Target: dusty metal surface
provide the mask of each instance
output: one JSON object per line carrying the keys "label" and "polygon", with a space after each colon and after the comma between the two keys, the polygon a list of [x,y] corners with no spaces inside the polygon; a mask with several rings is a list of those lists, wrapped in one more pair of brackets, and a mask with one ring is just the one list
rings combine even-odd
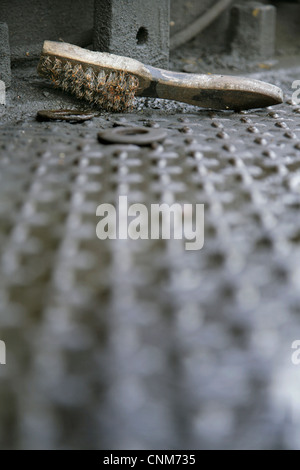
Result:
{"label": "dusty metal surface", "polygon": [[[300,129],[299,124],[300,108],[289,101],[292,83],[300,74],[300,69],[260,74],[256,77],[282,86],[287,94],[284,104],[272,109],[248,111],[244,113],[216,112],[155,100],[140,99],[136,113],[120,115],[104,114],[82,124],[62,122],[36,122],[36,110],[75,107],[75,101],[48,86],[30,69],[18,69],[7,97],[8,105],[0,123],[0,240],[1,254],[0,287],[0,337],[7,345],[7,364],[0,367],[0,448],[108,448],[113,449],[300,448],[299,368],[291,363],[291,343],[300,337],[300,276],[299,269],[300,247]],[[200,252],[187,252],[180,241],[101,241],[96,238],[96,206],[116,201],[120,195],[128,195],[129,202],[185,202],[205,204],[205,246]],[[163,143],[144,148],[133,145],[105,145],[98,142],[97,133],[117,125],[165,129],[167,136]]]}

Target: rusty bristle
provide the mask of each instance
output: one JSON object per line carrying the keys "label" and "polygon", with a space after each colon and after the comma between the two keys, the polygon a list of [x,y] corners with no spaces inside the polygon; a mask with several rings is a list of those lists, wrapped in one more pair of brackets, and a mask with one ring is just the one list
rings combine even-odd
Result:
{"label": "rusty bristle", "polygon": [[50,79],[55,86],[65,91],[75,95],[78,99],[83,99],[100,108],[112,112],[125,112],[133,109],[135,100],[135,94],[139,84],[138,79],[134,76],[127,73],[118,71],[107,73],[104,71],[96,71],[91,67],[84,69],[82,65],[78,64],[74,65],[67,61],[52,57],[44,56],[41,60],[39,67],[40,74]]}

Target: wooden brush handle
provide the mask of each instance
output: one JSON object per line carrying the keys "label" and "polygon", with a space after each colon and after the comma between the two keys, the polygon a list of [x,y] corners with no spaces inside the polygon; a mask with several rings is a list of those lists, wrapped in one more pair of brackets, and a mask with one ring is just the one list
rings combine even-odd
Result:
{"label": "wooden brush handle", "polygon": [[281,89],[273,85],[253,79],[233,76],[196,74],[178,73],[155,68],[150,66],[145,66],[152,76],[150,87],[140,90],[139,95],[157,98],[170,99],[202,107],[217,109],[232,109],[236,110],[256,108],[274,105],[282,102],[283,98]]}
{"label": "wooden brush handle", "polygon": [[281,103],[283,99],[282,91],[277,87],[264,82],[248,78],[219,75],[189,74],[173,72],[155,68],[144,64],[136,60],[111,54],[91,51],[69,44],[49,41],[45,41],[38,70],[41,75],[45,74],[43,64],[44,57],[55,58],[68,62],[74,66],[79,64],[85,69],[92,67],[95,72],[103,71],[107,74],[116,72],[134,76],[138,79],[139,84],[136,95],[141,96],[174,100],[202,107],[217,109],[231,109],[235,110],[265,107]]}

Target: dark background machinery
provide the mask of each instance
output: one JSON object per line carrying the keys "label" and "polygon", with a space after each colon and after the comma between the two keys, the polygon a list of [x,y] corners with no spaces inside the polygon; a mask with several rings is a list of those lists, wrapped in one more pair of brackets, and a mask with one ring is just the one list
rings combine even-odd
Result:
{"label": "dark background machinery", "polygon": [[[38,56],[45,37],[52,40],[62,40],[83,45],[92,44],[93,28],[95,22],[97,27],[97,14],[94,18],[94,9],[101,8],[101,4],[112,5],[115,0],[102,1],[86,0],[83,5],[82,0],[49,1],[33,0],[24,0],[21,5],[18,0],[2,0],[0,7],[0,21],[6,23],[11,31],[10,38],[10,44],[12,59],[28,59]],[[257,2],[246,0],[235,1],[193,0],[170,0],[170,26],[171,46],[173,38],[179,33],[188,29],[196,20],[202,18],[217,5],[222,5],[215,13],[222,12],[210,27],[208,19],[208,27],[197,38],[198,49],[208,49],[212,50],[217,47],[222,50],[228,45],[228,29],[230,21],[230,7],[225,9],[223,5],[230,4],[249,5]],[[296,50],[299,46],[298,12],[300,3],[296,0],[270,2],[266,0],[260,4],[276,6],[279,20],[277,24],[278,46]],[[155,7],[153,3],[152,22],[153,34],[150,30],[149,43],[158,30],[158,35],[164,35],[162,28],[158,28],[155,13]],[[123,18],[129,29],[133,16],[141,14],[128,8],[127,17]],[[102,15],[109,19],[109,9],[106,5],[106,10],[102,8]],[[103,32],[103,42],[108,42],[109,32]],[[143,0],[134,0],[131,5],[143,4]],[[147,9],[144,13],[144,19],[148,14]],[[138,34],[140,24],[135,33]],[[167,6],[163,14],[166,14]],[[209,19],[214,15],[208,15]],[[164,0],[162,3],[169,3]]]}
{"label": "dark background machinery", "polygon": [[[300,339],[300,218],[300,106],[292,98],[294,81],[300,79],[299,54],[300,2],[271,2],[277,13],[273,50],[266,50],[262,32],[273,25],[274,9],[255,32],[238,28],[238,12],[227,8],[217,21],[189,42],[170,51],[170,67],[178,70],[235,73],[248,73],[283,87],[286,101],[276,108],[236,113],[204,110],[181,104],[140,98],[135,112],[125,115],[103,113],[84,123],[36,122],[37,110],[56,108],[86,109],[85,105],[53,88],[36,75],[36,63],[43,39],[63,40],[88,45],[92,40],[94,2],[25,2],[0,2],[0,44],[2,75],[9,86],[9,61],[12,66],[11,85],[6,94],[7,107],[0,106],[0,337],[7,345],[7,364],[0,367],[0,445],[2,449],[205,449],[300,449],[299,368],[291,362],[293,341]],[[115,203],[120,195],[127,195],[130,202],[184,202],[205,204],[205,246],[200,252],[186,252],[180,242],[172,240],[134,241],[119,240],[102,242],[96,238],[96,207],[103,202]],[[107,145],[97,142],[98,131],[126,125],[166,130],[166,141],[144,148],[134,145]],[[218,2],[173,0],[170,11],[171,41]],[[256,50],[239,47],[245,34]],[[242,13],[250,2],[239,2]],[[264,11],[267,2],[253,6]],[[147,53],[147,40],[139,46]]]}

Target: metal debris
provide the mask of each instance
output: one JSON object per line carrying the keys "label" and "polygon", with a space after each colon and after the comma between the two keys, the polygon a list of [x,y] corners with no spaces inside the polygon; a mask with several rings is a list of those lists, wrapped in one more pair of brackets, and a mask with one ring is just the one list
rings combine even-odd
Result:
{"label": "metal debris", "polygon": [[89,120],[93,119],[97,114],[94,112],[90,112],[71,109],[60,109],[56,110],[42,110],[38,111],[36,117],[37,121],[65,121],[73,123],[80,123]]}
{"label": "metal debris", "polygon": [[161,142],[166,139],[167,133],[165,130],[152,128],[132,126],[133,127],[125,127],[121,126],[115,128],[102,131],[98,133],[98,138],[100,142],[105,143],[128,144],[133,144],[141,146],[147,146],[155,142]]}

